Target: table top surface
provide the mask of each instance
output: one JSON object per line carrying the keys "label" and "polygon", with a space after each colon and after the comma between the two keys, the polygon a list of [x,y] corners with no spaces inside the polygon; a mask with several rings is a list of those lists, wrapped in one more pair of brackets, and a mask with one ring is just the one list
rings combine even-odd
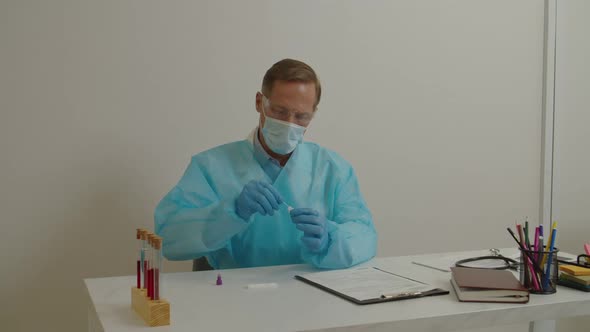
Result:
{"label": "table top surface", "polygon": [[[473,257],[487,254],[489,250],[480,250],[439,254],[376,258],[360,266],[374,266],[448,290],[451,294],[368,305],[357,305],[298,280],[293,276],[318,271],[307,265],[293,265],[214,271],[171,273],[163,275],[162,296],[171,303],[171,326],[155,328],[159,331],[193,331],[197,328],[203,331],[311,331],[328,330],[341,327],[384,326],[388,324],[432,321],[439,325],[444,322],[451,329],[458,326],[457,320],[471,319],[461,326],[469,327],[481,325],[473,321],[505,323],[518,322],[518,314],[523,321],[542,319],[546,314],[546,319],[590,313],[590,294],[560,286],[554,295],[532,295],[529,304],[475,303],[458,302],[449,281],[452,274],[417,265],[411,262],[421,258],[456,256]],[[130,294],[135,282],[135,276],[116,277],[85,279],[90,300],[105,331],[136,331],[150,329],[130,307]],[[246,289],[247,284],[276,283],[279,287],[268,289]],[[516,253],[516,249],[503,249],[502,253],[507,256]],[[222,275],[223,285],[215,286],[218,272]]]}

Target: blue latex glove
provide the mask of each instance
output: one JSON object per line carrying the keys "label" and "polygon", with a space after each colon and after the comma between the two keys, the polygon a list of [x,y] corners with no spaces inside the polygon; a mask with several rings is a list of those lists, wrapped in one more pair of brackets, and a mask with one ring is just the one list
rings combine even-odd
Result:
{"label": "blue latex glove", "polygon": [[236,201],[236,214],[243,219],[247,221],[251,215],[257,212],[263,215],[273,215],[275,210],[278,210],[283,201],[281,196],[275,188],[270,184],[266,182],[254,180],[245,185],[241,193]]}
{"label": "blue latex glove", "polygon": [[297,229],[301,230],[304,234],[301,239],[304,246],[312,253],[318,253],[324,250],[327,245],[328,241],[327,221],[325,217],[321,216],[317,210],[309,208],[296,208],[290,211],[291,219],[295,224]]}

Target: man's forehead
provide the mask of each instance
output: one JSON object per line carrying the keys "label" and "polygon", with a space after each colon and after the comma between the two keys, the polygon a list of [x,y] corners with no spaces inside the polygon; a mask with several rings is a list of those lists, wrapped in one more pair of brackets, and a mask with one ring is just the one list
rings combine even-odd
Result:
{"label": "man's forehead", "polygon": [[273,83],[271,90],[271,94],[276,93],[274,92],[281,93],[297,93],[304,94],[312,92],[315,94],[315,82],[292,81],[288,81],[278,80]]}
{"label": "man's forehead", "polygon": [[314,103],[316,98],[315,93],[315,84],[312,82],[307,83],[299,82],[286,82],[286,84],[279,84],[274,86],[267,97],[275,102],[283,101],[284,102],[291,102]]}

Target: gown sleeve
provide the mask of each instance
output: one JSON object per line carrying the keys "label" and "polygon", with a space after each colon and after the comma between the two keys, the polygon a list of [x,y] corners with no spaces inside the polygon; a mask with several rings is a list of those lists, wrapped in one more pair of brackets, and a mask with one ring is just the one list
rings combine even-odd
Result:
{"label": "gown sleeve", "polygon": [[176,186],[160,201],[155,210],[155,232],[163,238],[163,255],[170,260],[188,260],[200,257],[208,253],[225,247],[233,236],[247,228],[249,222],[240,218],[235,211],[235,199],[239,193],[224,193],[225,199],[220,199],[221,195],[214,190],[204,166],[194,156],[186,171]]}
{"label": "gown sleeve", "polygon": [[327,228],[329,235],[329,241],[326,249],[319,253],[313,253],[304,248],[302,254],[305,261],[317,267],[334,269],[339,268],[346,268],[367,261],[376,255],[377,235],[372,221],[372,217],[361,194],[356,176],[352,167],[348,166],[342,175],[335,191],[335,204],[333,220],[327,220]]}

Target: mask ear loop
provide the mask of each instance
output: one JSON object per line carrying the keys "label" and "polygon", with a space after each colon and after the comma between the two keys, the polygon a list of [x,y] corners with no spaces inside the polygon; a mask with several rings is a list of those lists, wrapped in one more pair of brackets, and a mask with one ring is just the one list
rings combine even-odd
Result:
{"label": "mask ear loop", "polygon": [[[265,122],[267,117],[266,112],[266,107],[270,107],[270,103],[268,99],[263,93],[259,91],[262,97],[262,104],[261,102],[262,113],[264,117],[265,120]],[[263,127],[262,124],[262,123],[259,123],[259,127],[261,131]]]}
{"label": "mask ear loop", "polygon": [[262,96],[262,107],[263,113],[265,117],[267,116],[266,113],[266,108],[270,106],[270,102],[266,96],[261,92],[260,92]]}

